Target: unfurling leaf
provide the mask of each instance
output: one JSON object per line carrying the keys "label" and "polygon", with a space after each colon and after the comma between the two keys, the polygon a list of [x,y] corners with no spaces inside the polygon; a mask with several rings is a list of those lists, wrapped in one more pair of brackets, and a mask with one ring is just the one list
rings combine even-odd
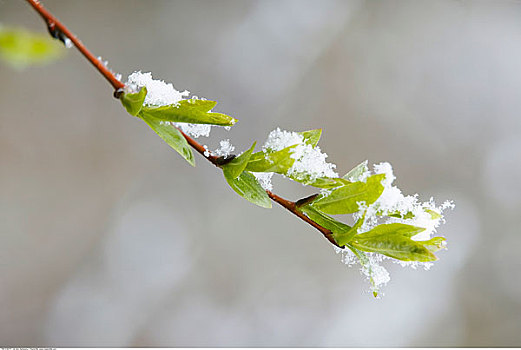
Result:
{"label": "unfurling leaf", "polygon": [[425,231],[425,228],[399,223],[392,223],[388,224],[382,224],[377,226],[373,229],[367,232],[362,233],[357,236],[360,239],[365,239],[376,238],[380,236],[397,235],[401,235],[410,238],[421,232]]}
{"label": "unfurling leaf", "polygon": [[272,206],[271,201],[266,192],[261,186],[258,182],[254,175],[244,170],[238,177],[234,179],[230,177],[225,177],[227,181],[231,188],[241,196],[246,199],[252,203],[265,208],[271,208]]}
{"label": "unfurling leaf", "polygon": [[196,124],[207,124],[223,126],[233,126],[237,121],[237,120],[227,115],[210,111],[217,103],[213,101],[193,99],[180,100],[176,105],[171,105],[155,107],[144,106],[141,111],[141,115],[164,121],[189,123]]}
{"label": "unfurling leaf", "polygon": [[249,160],[250,160],[251,156],[257,142],[254,142],[252,146],[246,151],[237,157],[236,157],[231,161],[223,166],[223,172],[225,177],[228,178],[235,179],[243,172],[247,165]]}
{"label": "unfurling leaf", "polygon": [[135,93],[123,93],[120,98],[121,101],[124,107],[126,108],[127,112],[133,116],[137,116],[143,107],[143,103],[147,94],[147,91],[146,87],[142,87],[139,92]]}
{"label": "unfurling leaf", "polygon": [[436,256],[432,253],[431,249],[437,249],[441,244],[440,237],[427,241],[415,241],[410,238],[420,232],[424,231],[424,228],[403,224],[393,223],[391,224],[382,224],[367,232],[356,235],[350,243],[353,246],[362,251],[379,253],[403,261],[412,261],[427,262],[437,260]]}
{"label": "unfurling leaf", "polygon": [[139,117],[143,119],[167,144],[175,150],[189,162],[193,166],[195,166],[195,162],[192,151],[186,140],[177,128],[172,125],[168,124],[162,124],[162,122],[154,118],[149,117],[139,114]]}
{"label": "unfurling leaf", "polygon": [[50,63],[63,55],[65,51],[61,45],[46,35],[35,33],[22,29],[5,28],[0,26],[0,58],[15,68],[20,69],[24,68],[29,65]]}
{"label": "unfurling leaf", "polygon": [[363,202],[367,205],[374,203],[380,196],[384,189],[383,185],[381,183],[385,176],[384,174],[379,174],[368,177],[366,182],[349,182],[343,186],[334,189],[328,194],[323,194],[316,199],[311,205],[323,213],[334,215],[339,214],[348,214],[353,213],[359,210],[358,202]]}

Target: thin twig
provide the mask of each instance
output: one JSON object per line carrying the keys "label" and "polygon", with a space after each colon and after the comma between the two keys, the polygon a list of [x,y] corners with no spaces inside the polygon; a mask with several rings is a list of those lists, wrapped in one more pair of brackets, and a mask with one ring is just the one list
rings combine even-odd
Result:
{"label": "thin twig", "polygon": [[[115,96],[118,96],[117,92],[122,90],[125,86],[99,59],[95,57],[73,33],[62,23],[47,10],[43,6],[39,0],[26,0],[40,15],[45,22],[52,36],[61,40],[68,38],[83,55],[107,80],[111,84],[115,91]],[[299,218],[312,226],[322,233],[326,239],[334,245],[338,246],[334,239],[331,231],[318,224],[299,211],[296,203],[285,199],[275,194],[270,191],[266,190],[267,195],[275,202],[282,206]],[[191,147],[213,164],[218,167],[223,166],[219,157],[209,154],[208,156],[207,150],[200,144],[192,138],[184,133],[180,130],[181,133]]]}
{"label": "thin twig", "polygon": [[26,0],[40,15],[45,21],[52,36],[56,37],[55,33],[58,31],[71,41],[74,45],[83,55],[109,82],[115,90],[122,89],[125,85],[115,77],[115,76],[98,58],[94,56],[72,32],[48,11],[43,6],[38,0]]}

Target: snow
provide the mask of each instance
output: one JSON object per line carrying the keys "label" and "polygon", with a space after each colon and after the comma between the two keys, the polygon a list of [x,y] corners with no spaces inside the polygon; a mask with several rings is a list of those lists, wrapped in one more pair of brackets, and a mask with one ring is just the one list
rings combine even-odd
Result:
{"label": "snow", "polygon": [[330,177],[328,178],[338,177],[338,174],[334,170],[337,165],[326,162],[327,154],[321,152],[320,148],[318,146],[314,147],[308,144],[299,144],[292,150],[291,158],[295,159],[294,163],[287,173],[288,176],[293,176],[297,178],[307,179],[311,181],[321,177]]}
{"label": "snow", "polygon": [[220,141],[220,147],[213,152],[214,155],[219,156],[226,157],[230,155],[231,155],[235,148],[230,142],[229,139],[224,140]]}
{"label": "snow", "polygon": [[[131,91],[136,92],[143,87],[147,87],[147,94],[143,103],[145,106],[158,107],[168,105],[175,105],[180,101],[189,96],[190,92],[186,90],[182,92],[178,91],[174,88],[173,84],[158,80],[153,79],[151,72],[143,73],[140,71],[136,71],[128,76],[127,81],[125,84]],[[200,136],[209,137],[211,130],[211,125],[203,124],[179,123],[174,123],[174,125],[181,129],[185,133],[195,138],[202,137]],[[198,99],[198,97],[194,96],[192,98]]]}
{"label": "snow", "polygon": [[298,179],[312,181],[321,177],[338,177],[338,175],[334,170],[337,165],[326,162],[327,154],[321,152],[318,146],[314,147],[304,142],[304,137],[298,133],[284,130],[278,128],[270,132],[268,138],[263,147],[263,152],[270,152],[279,151],[288,147],[296,146],[291,149],[290,157],[295,160],[292,166],[285,175],[294,177]]}
{"label": "snow", "polygon": [[304,140],[303,136],[295,132],[291,132],[283,130],[278,128],[270,132],[268,138],[263,147],[264,152],[273,151],[279,151],[290,146],[301,144]]}
{"label": "snow", "polygon": [[[381,288],[390,281],[390,276],[387,270],[380,263],[388,258],[382,255],[373,253],[367,253],[368,265],[360,265],[360,273],[368,279],[370,283],[370,291],[379,293]],[[336,253],[341,255],[341,261],[349,267],[351,267],[359,264],[359,260],[351,250],[334,247]]]}
{"label": "snow", "polygon": [[195,138],[197,138],[201,136],[207,137],[210,135],[211,129],[211,125],[206,124],[202,124],[180,123],[175,123],[175,125],[179,128],[185,133]]}
{"label": "snow", "polygon": [[381,287],[387,284],[390,280],[390,276],[388,271],[383,266],[379,264],[378,259],[373,256],[375,255],[369,255],[369,264],[366,266],[362,266],[361,273],[366,276],[369,280],[371,284],[371,290],[374,292],[379,292]]}
{"label": "snow", "polygon": [[127,81],[125,85],[135,88],[133,90],[137,91],[143,87],[147,87],[147,94],[145,98],[144,105],[149,106],[157,106],[174,105],[190,94],[186,90],[182,92],[177,91],[171,83],[167,83],[161,80],[154,80],[151,72],[143,73],[140,71],[136,71],[128,76]]}
{"label": "snow", "polygon": [[272,177],[274,173],[272,172],[252,172],[252,173],[256,178],[261,186],[262,187],[266,190],[272,191],[273,187],[273,186],[271,182]]}

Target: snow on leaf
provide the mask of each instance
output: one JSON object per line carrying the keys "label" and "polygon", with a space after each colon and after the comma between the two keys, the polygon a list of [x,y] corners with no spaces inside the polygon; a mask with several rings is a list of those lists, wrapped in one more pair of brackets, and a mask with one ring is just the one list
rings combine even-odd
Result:
{"label": "snow on leaf", "polygon": [[148,92],[144,102],[144,106],[159,106],[174,105],[190,94],[186,90],[182,92],[177,91],[171,83],[167,83],[161,80],[154,80],[151,73],[142,73],[141,71],[137,71],[128,76],[127,81],[125,84],[130,87],[135,87],[136,91],[143,87],[146,87]]}

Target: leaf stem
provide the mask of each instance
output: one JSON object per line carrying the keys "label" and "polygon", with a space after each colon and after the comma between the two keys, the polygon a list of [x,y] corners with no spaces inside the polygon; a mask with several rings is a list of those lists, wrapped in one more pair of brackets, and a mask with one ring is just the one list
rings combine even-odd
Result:
{"label": "leaf stem", "polygon": [[[44,20],[52,36],[63,41],[68,38],[81,53],[98,71],[111,84],[115,91],[114,96],[119,97],[118,92],[126,86],[120,81],[116,77],[98,58],[94,56],[78,38],[62,23],[47,10],[43,6],[39,0],[26,0],[33,8]],[[333,237],[332,232],[315,222],[299,211],[297,203],[301,204],[302,200],[296,203],[285,199],[275,194],[270,191],[266,190],[266,192],[271,199],[322,233],[327,240],[335,246],[339,247]],[[210,154],[206,156],[207,150],[199,143],[185,133],[178,129],[191,147],[213,164],[218,167],[222,165],[218,157]]]}

